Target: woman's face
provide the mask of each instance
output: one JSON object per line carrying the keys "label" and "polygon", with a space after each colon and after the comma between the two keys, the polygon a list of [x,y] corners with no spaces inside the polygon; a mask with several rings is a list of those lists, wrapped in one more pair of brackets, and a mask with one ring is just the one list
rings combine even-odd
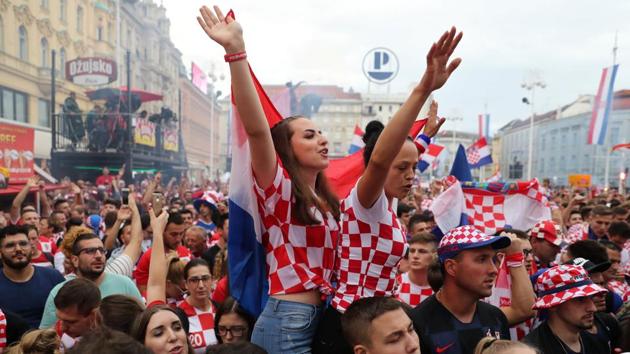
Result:
{"label": "woman's face", "polygon": [[198,265],[200,266],[195,266],[190,269],[186,281],[186,287],[190,296],[195,298],[196,300],[203,301],[208,300],[210,295],[210,287],[212,278],[208,267],[202,265]]}
{"label": "woman's face", "polygon": [[328,141],[314,123],[310,120],[306,118],[299,118],[289,122],[289,127],[293,133],[290,140],[291,148],[296,159],[301,167],[315,171],[320,171],[328,167],[329,162],[328,157]]}
{"label": "woman's face", "polygon": [[217,326],[217,332],[221,338],[223,343],[229,343],[247,341],[248,337],[249,327],[247,321],[235,313],[229,313],[222,315]]}
{"label": "woman's face", "polygon": [[415,176],[415,170],[418,159],[418,152],[416,146],[410,140],[406,139],[401,149],[395,158],[388,172],[384,186],[385,192],[388,198],[396,198],[403,199],[410,191],[413,184],[413,180]]}
{"label": "woman's face", "polygon": [[186,334],[178,317],[172,311],[162,310],[154,314],[148,322],[147,329],[144,341],[145,346],[156,354],[184,354],[188,352],[188,346]]}

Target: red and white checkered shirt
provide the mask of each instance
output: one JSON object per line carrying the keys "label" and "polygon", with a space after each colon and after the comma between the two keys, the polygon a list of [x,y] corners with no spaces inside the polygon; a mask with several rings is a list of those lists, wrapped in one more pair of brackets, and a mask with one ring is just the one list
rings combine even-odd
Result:
{"label": "red and white checkered shirt", "polygon": [[272,184],[265,191],[256,184],[254,188],[257,198],[258,207],[264,229],[261,240],[266,252],[266,261],[270,295],[297,293],[317,289],[324,294],[329,294],[333,291],[330,282],[335,263],[335,252],[339,231],[339,224],[331,213],[327,212],[325,216],[315,207],[311,208],[313,215],[321,223],[313,225],[301,225],[292,214],[294,198],[292,190],[292,182],[285,169],[278,162],[276,175]]}
{"label": "red and white checkered shirt", "polygon": [[616,280],[610,280],[607,284],[607,288],[611,291],[619,295],[622,299],[624,303],[630,301],[630,286],[624,282]]}
{"label": "red and white checkered shirt", "polygon": [[399,262],[405,254],[407,246],[406,238],[394,212],[389,205],[384,192],[370,209],[364,209],[358,200],[356,185],[348,197],[341,203],[341,229],[340,242],[337,249],[338,255],[338,287],[331,305],[338,311],[342,313],[356,300],[367,297],[380,296],[393,296],[396,288],[397,267]]}
{"label": "red and white checkered shirt", "polygon": [[7,345],[7,323],[6,318],[1,309],[0,311],[0,353],[2,353],[4,349]]}
{"label": "red and white checkered shirt", "polygon": [[413,307],[417,306],[419,304],[427,298],[433,295],[433,291],[429,285],[421,286],[411,282],[409,278],[408,273],[402,273],[398,281],[398,287],[396,293],[396,298],[401,301]]}
{"label": "red and white checkered shirt", "polygon": [[205,354],[205,350],[208,345],[212,345],[218,343],[214,329],[215,327],[214,319],[215,317],[215,310],[211,303],[210,311],[203,311],[194,307],[186,301],[182,301],[178,307],[184,311],[188,318],[189,322],[189,333],[188,338],[196,354]]}

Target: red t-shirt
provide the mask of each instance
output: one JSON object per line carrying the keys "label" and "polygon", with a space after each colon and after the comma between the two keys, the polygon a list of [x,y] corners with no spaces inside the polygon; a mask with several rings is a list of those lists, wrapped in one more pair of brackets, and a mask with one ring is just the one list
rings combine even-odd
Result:
{"label": "red t-shirt", "polygon": [[101,185],[110,186],[114,178],[114,176],[110,175],[102,175],[98,177],[97,176],[96,183],[97,186]]}
{"label": "red t-shirt", "polygon": [[229,285],[227,276],[225,276],[219,280],[216,285],[215,289],[212,294],[210,299],[214,302],[218,303],[222,303],[230,296],[229,289]]}
{"label": "red t-shirt", "polygon": [[[135,270],[133,276],[138,286],[146,286],[148,282],[150,260],[152,251],[152,247],[144,253],[138,262]],[[179,259],[186,263],[192,259],[192,255],[189,249],[181,245],[177,247],[177,252]]]}

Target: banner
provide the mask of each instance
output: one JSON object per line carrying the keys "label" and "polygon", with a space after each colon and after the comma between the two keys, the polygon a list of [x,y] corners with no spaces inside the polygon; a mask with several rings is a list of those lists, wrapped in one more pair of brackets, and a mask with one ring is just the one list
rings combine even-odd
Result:
{"label": "banner", "polygon": [[145,118],[137,118],[134,133],[134,141],[136,144],[140,144],[152,147],[156,147],[155,123],[151,122]]}
{"label": "banner", "polygon": [[568,184],[576,188],[587,188],[591,187],[591,175],[587,174],[575,174],[573,175],[569,175],[568,178]]}
{"label": "banner", "polygon": [[198,88],[199,89],[205,94],[207,94],[207,88],[208,84],[206,75],[200,67],[193,62],[191,62],[191,78],[192,84]]}
{"label": "banner", "polygon": [[164,127],[162,128],[163,134],[163,146],[164,150],[166,150],[176,152],[178,151],[178,132],[176,128],[170,128]]}
{"label": "banner", "polygon": [[8,170],[9,178],[9,184],[22,184],[26,183],[28,178],[34,174],[33,170],[34,148],[34,129],[2,122],[0,125],[0,166],[4,171]]}

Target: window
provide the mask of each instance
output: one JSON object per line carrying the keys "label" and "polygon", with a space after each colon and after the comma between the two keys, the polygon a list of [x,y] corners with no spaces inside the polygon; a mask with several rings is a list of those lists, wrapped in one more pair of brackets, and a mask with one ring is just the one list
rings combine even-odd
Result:
{"label": "window", "polygon": [[59,7],[59,19],[63,22],[67,21],[66,20],[66,0],[60,0]]}
{"label": "window", "polygon": [[49,49],[48,42],[46,38],[42,38],[41,40],[40,55],[40,61],[41,67],[46,68],[50,65],[48,65]]}
{"label": "window", "polygon": [[77,9],[76,28],[77,32],[82,33],[83,31],[83,8],[80,6],[79,5]]}
{"label": "window", "polygon": [[60,65],[60,69],[61,77],[64,78],[65,76],[65,69],[66,57],[66,53],[65,48],[61,48],[59,54]]}
{"label": "window", "polygon": [[41,99],[38,99],[38,124],[42,126],[48,127],[52,126],[50,124],[50,105],[49,101]]}
{"label": "window", "polygon": [[107,38],[108,42],[112,42],[113,29],[112,24],[113,23],[109,22],[107,24]]}
{"label": "window", "polygon": [[28,41],[27,32],[24,26],[20,26],[18,31],[19,39],[19,51],[18,55],[21,60],[28,61]]}
{"label": "window", "polygon": [[96,31],[96,36],[98,41],[103,41],[104,39],[103,31],[104,31],[103,27],[100,25],[98,25]]}
{"label": "window", "polygon": [[46,9],[50,8],[49,7],[49,1],[47,0],[40,0],[40,7]]}
{"label": "window", "polygon": [[0,109],[0,116],[6,119],[14,120],[24,122],[28,122],[27,115],[27,96],[26,94],[11,90],[6,88],[0,87],[1,96]]}

